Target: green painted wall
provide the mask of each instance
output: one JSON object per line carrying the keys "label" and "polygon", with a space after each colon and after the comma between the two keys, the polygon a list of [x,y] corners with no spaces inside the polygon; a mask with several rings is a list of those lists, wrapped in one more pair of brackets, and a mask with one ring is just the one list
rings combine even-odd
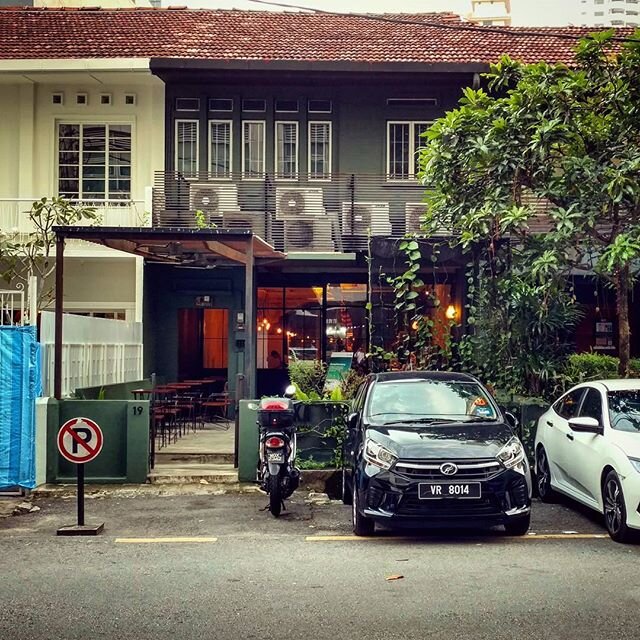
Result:
{"label": "green painted wall", "polygon": [[255,405],[256,401],[245,400],[241,400],[239,404],[239,436],[238,459],[238,476],[240,482],[255,482],[259,456],[258,450],[259,434],[257,423],[257,410],[250,405]]}
{"label": "green painted wall", "polygon": [[62,425],[68,420],[79,417],[85,417],[93,420],[100,426],[104,436],[103,449],[96,459],[85,465],[85,478],[88,483],[146,483],[148,473],[149,419],[148,402],[108,400],[66,400],[58,401],[51,399],[47,406],[47,483],[66,483],[75,482],[76,474],[75,465],[69,462],[59,455],[57,448],[57,434]]}
{"label": "green painted wall", "polygon": [[[147,379],[114,384],[76,389],[75,392],[77,399],[88,400],[96,400],[100,399],[107,400],[133,400],[134,398],[132,391],[138,389],[149,389],[151,384],[150,378]],[[104,398],[98,398],[102,392]]]}

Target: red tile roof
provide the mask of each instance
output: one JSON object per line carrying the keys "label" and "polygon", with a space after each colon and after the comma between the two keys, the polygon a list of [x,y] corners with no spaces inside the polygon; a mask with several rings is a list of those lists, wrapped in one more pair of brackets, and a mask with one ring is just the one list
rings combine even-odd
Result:
{"label": "red tile roof", "polygon": [[[453,14],[383,14],[386,21],[359,16],[285,12],[167,9],[59,9],[1,8],[0,13],[0,59],[121,58],[176,58],[214,60],[385,63],[485,63],[495,61],[505,52],[528,63],[541,60],[571,62],[575,40],[555,38],[553,34],[560,33],[577,38],[593,30],[582,28],[535,28],[541,35],[526,35],[523,29],[502,27],[497,34],[494,29],[460,30],[454,28],[466,24]],[[424,24],[405,24],[401,21],[413,21]]]}

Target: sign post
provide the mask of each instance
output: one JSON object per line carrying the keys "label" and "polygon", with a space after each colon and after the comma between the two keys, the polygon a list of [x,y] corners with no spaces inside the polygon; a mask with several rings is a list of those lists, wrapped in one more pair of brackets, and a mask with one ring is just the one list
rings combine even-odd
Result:
{"label": "sign post", "polygon": [[87,418],[78,417],[69,420],[60,428],[57,438],[58,450],[63,457],[76,465],[77,479],[77,524],[63,527],[57,529],[57,535],[75,536],[88,535],[97,535],[103,531],[104,524],[89,526],[85,524],[84,501],[84,464],[98,457],[103,445],[103,434],[98,424]]}

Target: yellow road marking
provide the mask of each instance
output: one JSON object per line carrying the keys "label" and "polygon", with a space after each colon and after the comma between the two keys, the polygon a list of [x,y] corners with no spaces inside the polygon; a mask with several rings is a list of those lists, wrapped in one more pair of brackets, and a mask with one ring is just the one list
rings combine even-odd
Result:
{"label": "yellow road marking", "polygon": [[124,544],[144,544],[167,543],[214,543],[219,539],[215,537],[156,537],[154,538],[116,538],[114,542]]}
{"label": "yellow road marking", "polygon": [[[365,541],[396,541],[400,540],[409,541],[427,541],[431,539],[426,537],[406,536],[390,536],[368,537],[361,537],[353,535],[331,535],[321,536],[306,536],[304,541],[312,542]],[[610,537],[605,534],[530,534],[526,536],[499,536],[482,538],[483,541],[505,540],[514,541],[566,539],[607,539]],[[441,541],[442,539],[434,535],[434,540]],[[481,538],[473,538],[476,540]]]}

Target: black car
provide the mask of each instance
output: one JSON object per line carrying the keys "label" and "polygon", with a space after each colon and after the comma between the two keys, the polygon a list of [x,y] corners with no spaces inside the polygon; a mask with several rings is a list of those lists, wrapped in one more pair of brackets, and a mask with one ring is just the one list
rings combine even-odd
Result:
{"label": "black car", "polygon": [[357,391],[348,421],[348,432],[344,448],[343,503],[352,504],[353,528],[355,535],[373,535],[376,522],[392,526],[451,527],[467,526],[484,527],[503,525],[509,535],[524,535],[529,528],[531,503],[531,473],[523,446],[515,433],[515,419],[508,414],[504,416],[490,394],[477,379],[467,374],[443,372],[390,372],[370,375]]}

